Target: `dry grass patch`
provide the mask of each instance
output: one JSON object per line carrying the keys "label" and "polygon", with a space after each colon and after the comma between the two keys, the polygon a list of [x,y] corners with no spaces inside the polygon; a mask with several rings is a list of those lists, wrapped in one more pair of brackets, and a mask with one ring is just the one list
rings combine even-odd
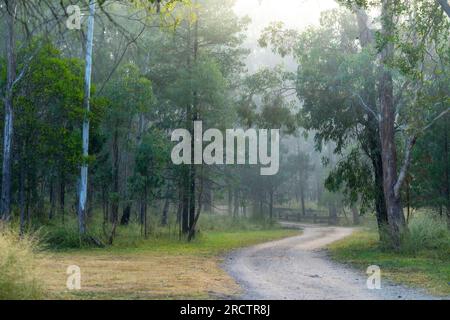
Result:
{"label": "dry grass patch", "polygon": [[[42,259],[40,267],[42,277],[45,279],[50,292],[50,296],[56,298],[94,298],[102,299],[106,298],[159,299],[174,299],[186,297],[197,298],[205,298],[231,296],[239,293],[239,288],[234,282],[220,267],[221,259],[214,257],[203,257],[192,255],[165,255],[153,253],[143,255],[107,255],[103,256],[59,254],[53,257]],[[68,291],[66,287],[67,276],[66,271],[69,265],[78,265],[81,269],[81,282],[82,290],[78,292]]]}
{"label": "dry grass patch", "polygon": [[[234,281],[220,266],[224,254],[236,248],[298,235],[299,231],[291,230],[274,229],[265,230],[226,232],[211,231],[198,236],[196,240],[190,243],[173,239],[152,239],[140,242],[135,246],[127,246],[120,243],[112,247],[103,249],[87,249],[48,253],[41,257],[38,271],[49,290],[49,297],[59,299],[203,299],[226,298],[240,294],[240,288]],[[67,276],[66,271],[70,265],[80,266],[81,272],[81,291],[69,291],[66,287]]]}

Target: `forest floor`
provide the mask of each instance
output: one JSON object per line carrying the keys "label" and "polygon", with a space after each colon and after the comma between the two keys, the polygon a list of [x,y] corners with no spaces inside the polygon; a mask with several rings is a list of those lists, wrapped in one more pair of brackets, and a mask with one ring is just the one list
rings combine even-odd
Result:
{"label": "forest floor", "polygon": [[427,294],[422,290],[408,288],[394,283],[382,278],[382,290],[368,290],[367,285],[367,276],[365,272],[370,265],[376,265],[378,261],[376,259],[363,265],[358,269],[334,262],[329,257],[328,245],[351,236],[355,230],[350,228],[297,224],[290,223],[289,227],[297,227],[303,230],[303,235],[259,245],[237,251],[229,255],[224,265],[225,269],[229,272],[244,289],[244,293],[239,297],[243,299],[270,299],[307,300],[311,299],[328,300],[342,299],[347,300],[380,300],[387,299],[391,300],[404,299],[435,299],[436,297]]}
{"label": "forest floor", "polygon": [[[95,249],[73,250],[61,252],[46,252],[39,259],[39,272],[51,299],[180,299],[184,298],[193,299],[223,299],[239,294],[240,288],[228,274],[220,267],[223,262],[223,256],[234,249],[300,234],[298,230],[290,230],[276,229],[265,231],[222,232],[213,231],[201,234],[194,242],[189,244],[173,239],[148,240],[134,247],[113,247],[105,249]],[[66,285],[68,276],[65,271],[72,265],[80,266],[81,272],[81,291],[68,291]]]}

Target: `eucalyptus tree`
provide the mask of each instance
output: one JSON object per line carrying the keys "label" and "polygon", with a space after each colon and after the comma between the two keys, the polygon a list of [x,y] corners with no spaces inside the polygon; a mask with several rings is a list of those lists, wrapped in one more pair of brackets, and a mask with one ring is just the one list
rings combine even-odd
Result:
{"label": "eucalyptus tree", "polygon": [[[81,157],[80,147],[81,140],[76,129],[78,124],[81,120],[82,108],[82,62],[76,59],[63,58],[61,52],[49,43],[40,49],[31,63],[22,83],[18,88],[14,99],[16,119],[14,137],[15,145],[13,150],[18,159],[16,167],[13,165],[13,172],[18,173],[13,181],[18,187],[21,231],[24,231],[25,223],[31,219],[31,213],[29,208],[43,202],[46,196],[38,188],[39,184],[48,186],[50,206],[48,213],[49,220],[53,219],[56,212],[56,182],[59,182],[60,215],[64,218],[64,202],[65,185],[72,177]],[[37,213],[43,214],[41,207]]]}
{"label": "eucalyptus tree", "polygon": [[[241,48],[243,33],[248,21],[237,17],[233,10],[234,1],[200,0],[193,1],[191,6],[174,10],[174,15],[180,22],[173,31],[163,30],[149,37],[148,46],[154,49],[153,54],[148,56],[147,64],[149,65],[148,77],[152,80],[158,102],[156,107],[160,118],[156,125],[169,131],[181,127],[193,132],[193,121],[202,120],[204,127],[225,129],[233,122],[233,100],[232,95],[244,66],[242,61],[246,51]],[[210,180],[216,168],[193,164],[180,167],[179,173],[180,199],[182,211],[182,230],[184,234],[194,233],[201,207],[204,192],[203,183]]]}
{"label": "eucalyptus tree", "polygon": [[[322,18],[322,28],[318,30],[310,29],[298,36],[296,32],[283,29],[281,24],[276,24],[267,29],[260,40],[263,45],[272,44],[279,54],[295,53],[300,64],[297,91],[304,103],[302,111],[305,123],[318,130],[317,141],[334,140],[338,142],[336,152],[342,152],[355,140],[361,144],[362,149],[371,160],[373,165],[375,183],[374,188],[380,231],[386,229],[394,249],[399,247],[401,238],[406,228],[400,192],[406,178],[412,158],[412,150],[418,138],[432,125],[444,117],[448,109],[441,112],[427,97],[431,79],[436,79],[446,68],[445,52],[448,45],[448,19],[438,7],[438,2],[421,0],[412,2],[398,1],[339,1],[355,12],[355,18],[350,17],[340,20],[329,15]],[[364,8],[381,6],[380,29],[376,30]],[[397,158],[399,144],[397,138],[401,132],[404,137],[403,165],[399,165]],[[349,185],[353,177],[349,176],[346,182],[348,187],[356,189],[362,185]],[[350,162],[361,158],[354,152],[350,152]],[[335,106],[319,113],[317,108],[325,108]],[[338,173],[346,173],[342,165]]]}
{"label": "eucalyptus tree", "polygon": [[[413,149],[418,139],[434,124],[450,112],[450,107],[439,114],[436,103],[432,103],[428,91],[431,81],[445,71],[448,60],[442,59],[448,49],[448,31],[450,27],[448,17],[439,8],[440,2],[428,0],[404,1],[388,1],[384,0],[375,2],[361,1],[341,1],[356,11],[357,15],[364,9],[374,5],[381,5],[381,13],[379,17],[381,26],[380,30],[373,30],[367,25],[360,24],[361,33],[371,34],[371,46],[375,48],[380,59],[379,70],[379,79],[377,85],[379,100],[379,122],[382,147],[383,173],[383,184],[388,216],[390,240],[394,248],[400,248],[402,235],[407,229],[403,211],[403,205],[401,197],[401,190],[406,180],[412,159]],[[403,133],[404,141],[403,161],[400,166],[397,155],[398,151],[397,132]],[[403,93],[410,92],[409,96]]]}
{"label": "eucalyptus tree", "polygon": [[[11,170],[12,160],[14,121],[14,115],[15,111],[14,102],[14,98],[16,90],[29,70],[30,65],[40,49],[49,38],[53,35],[61,35],[66,31],[61,27],[67,18],[66,11],[63,2],[53,3],[50,1],[5,0],[0,3],[0,10],[3,17],[5,25],[4,29],[6,74],[5,81],[2,85],[2,96],[4,104],[4,125],[2,171],[2,178],[0,208],[0,215],[3,220],[9,220],[11,213],[11,189],[12,175]],[[37,37],[41,38],[40,44],[35,46],[33,50],[27,51],[27,55],[18,57],[18,44],[20,41],[20,47],[28,47],[35,41]]]}
{"label": "eucalyptus tree", "polygon": [[[239,124],[247,128],[268,128],[281,130],[282,136],[280,140],[283,147],[283,138],[287,137],[295,133],[298,126],[297,118],[295,113],[298,108],[298,100],[290,98],[294,91],[293,83],[293,75],[283,70],[280,65],[273,70],[267,68],[263,68],[254,73],[245,77],[240,88],[240,96],[237,105],[237,110],[239,118]],[[272,176],[261,176],[257,170],[251,170],[246,173],[256,175],[248,181],[242,181],[242,184],[249,190],[254,199],[256,205],[259,201],[260,207],[259,211],[262,211],[263,205],[267,205],[270,221],[274,218],[274,206],[280,188],[289,180],[285,173],[291,173],[289,165],[282,161],[282,167],[276,175]],[[287,154],[286,145],[281,151],[283,154]],[[236,173],[239,178],[240,175],[239,168]]]}
{"label": "eucalyptus tree", "polygon": [[[109,198],[111,201],[111,220],[113,224],[111,242],[114,237],[115,230],[119,222],[119,213],[120,203],[125,203],[124,213],[129,214],[131,205],[130,202],[131,198],[128,189],[127,183],[134,170],[132,166],[134,161],[133,157],[147,131],[154,102],[154,98],[151,81],[140,74],[140,70],[134,64],[126,64],[120,68],[107,85],[105,89],[105,96],[108,100],[107,107],[107,113],[102,122],[102,134],[105,138],[104,151],[110,164],[112,181],[109,191]],[[129,217],[125,217],[124,220],[129,220]]]}

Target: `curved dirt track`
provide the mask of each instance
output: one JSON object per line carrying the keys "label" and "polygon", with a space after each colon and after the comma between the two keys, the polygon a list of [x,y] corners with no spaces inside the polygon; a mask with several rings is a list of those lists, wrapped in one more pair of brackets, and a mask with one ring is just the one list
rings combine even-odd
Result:
{"label": "curved dirt track", "polygon": [[329,260],[324,249],[326,245],[351,235],[353,229],[348,228],[286,223],[285,226],[303,229],[303,234],[299,236],[259,245],[234,252],[226,259],[225,268],[243,288],[245,292],[240,299],[257,300],[371,300],[426,299],[434,298],[419,291],[388,283],[382,280],[382,290],[369,290],[366,285],[367,275],[343,265],[335,263]]}

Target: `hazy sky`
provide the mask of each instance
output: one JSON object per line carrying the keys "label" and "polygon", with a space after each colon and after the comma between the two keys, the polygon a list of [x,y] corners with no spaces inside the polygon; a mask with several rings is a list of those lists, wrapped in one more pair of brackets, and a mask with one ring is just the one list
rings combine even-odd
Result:
{"label": "hazy sky", "polygon": [[257,26],[266,23],[273,21],[283,21],[287,26],[291,27],[302,28],[311,24],[317,23],[320,17],[321,12],[338,6],[334,0],[237,0],[235,8],[236,12],[240,15],[249,15]]}
{"label": "hazy sky", "polygon": [[[254,71],[262,66],[278,64],[281,60],[270,53],[270,50],[257,48],[257,39],[259,38],[261,31],[273,21],[281,21],[285,23],[286,27],[298,29],[302,29],[312,24],[318,24],[321,12],[327,10],[338,7],[334,0],[237,0],[235,11],[239,16],[243,16],[247,15],[252,19],[252,23],[249,28],[247,46],[254,49],[248,60],[248,66],[250,71]],[[292,60],[286,59],[285,64],[292,64]]]}

